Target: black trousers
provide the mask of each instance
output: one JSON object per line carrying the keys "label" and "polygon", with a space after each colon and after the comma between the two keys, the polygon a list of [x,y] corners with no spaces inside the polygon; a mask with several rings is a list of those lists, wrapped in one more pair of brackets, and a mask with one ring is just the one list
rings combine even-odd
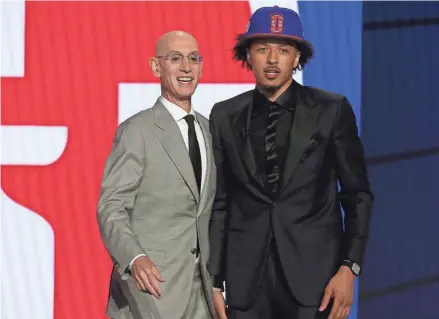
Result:
{"label": "black trousers", "polygon": [[266,267],[260,283],[255,301],[249,309],[245,311],[228,307],[227,313],[228,319],[327,319],[332,308],[328,306],[324,312],[319,312],[318,307],[306,307],[298,303],[290,291],[285,277],[281,267],[276,245],[272,243],[268,258],[266,262]]}

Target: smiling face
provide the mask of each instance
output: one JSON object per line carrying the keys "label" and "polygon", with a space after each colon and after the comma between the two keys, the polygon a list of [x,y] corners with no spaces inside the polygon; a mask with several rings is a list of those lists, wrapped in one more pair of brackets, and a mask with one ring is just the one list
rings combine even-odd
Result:
{"label": "smiling face", "polygon": [[202,60],[199,54],[197,42],[194,37],[187,33],[180,31],[173,31],[161,37],[157,43],[156,56],[150,59],[150,66],[152,71],[155,76],[160,78],[161,84],[162,95],[168,100],[179,106],[190,104],[191,97],[194,93],[201,75],[202,67]]}
{"label": "smiling face", "polygon": [[252,42],[247,54],[247,60],[255,77],[258,87],[266,91],[272,91],[285,90],[291,84],[294,69],[298,66],[300,57],[300,51],[288,40],[272,38],[268,38],[266,39],[257,39]]}

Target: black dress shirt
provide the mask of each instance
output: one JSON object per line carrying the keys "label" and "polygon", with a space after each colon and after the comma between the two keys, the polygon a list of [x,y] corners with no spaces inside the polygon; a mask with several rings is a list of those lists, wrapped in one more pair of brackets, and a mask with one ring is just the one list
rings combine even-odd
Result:
{"label": "black dress shirt", "polygon": [[257,169],[256,175],[267,185],[266,157],[265,144],[265,135],[268,117],[268,104],[275,103],[281,107],[279,121],[277,125],[276,136],[276,150],[280,175],[282,180],[282,175],[285,156],[288,150],[289,140],[289,134],[294,118],[294,113],[297,97],[297,93],[294,80],[286,91],[273,102],[269,101],[265,96],[256,89],[254,93],[251,121],[249,128],[249,135]]}

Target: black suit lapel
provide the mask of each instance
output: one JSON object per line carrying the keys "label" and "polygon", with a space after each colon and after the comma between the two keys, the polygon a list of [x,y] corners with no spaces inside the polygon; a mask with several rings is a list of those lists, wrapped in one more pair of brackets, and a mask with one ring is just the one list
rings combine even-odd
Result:
{"label": "black suit lapel", "polygon": [[242,102],[239,113],[236,113],[231,117],[232,127],[236,144],[238,153],[239,153],[244,165],[247,169],[249,174],[259,185],[263,187],[263,182],[256,175],[257,168],[256,165],[250,139],[248,135],[249,126],[250,126],[251,115],[253,104],[253,100],[252,95],[248,95],[250,96]]}
{"label": "black suit lapel", "polygon": [[290,182],[299,164],[303,162],[309,154],[319,142],[319,135],[317,129],[317,122],[320,111],[320,107],[316,105],[307,94],[306,89],[301,86],[298,91],[298,95],[294,119],[294,121],[290,132],[288,149],[284,164],[284,172],[282,178],[280,191],[283,192]]}

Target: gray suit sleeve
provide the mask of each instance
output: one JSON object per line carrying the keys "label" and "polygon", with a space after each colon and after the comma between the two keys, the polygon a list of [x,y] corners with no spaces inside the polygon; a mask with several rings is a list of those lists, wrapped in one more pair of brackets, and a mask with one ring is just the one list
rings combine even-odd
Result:
{"label": "gray suit sleeve", "polygon": [[129,216],[130,211],[133,209],[140,182],[143,176],[145,161],[145,143],[141,128],[129,122],[124,122],[119,126],[114,139],[112,149],[110,154],[106,161],[104,171],[97,211],[97,218],[100,231],[104,244],[112,258],[118,271],[123,275],[133,258],[144,253],[132,229]]}

